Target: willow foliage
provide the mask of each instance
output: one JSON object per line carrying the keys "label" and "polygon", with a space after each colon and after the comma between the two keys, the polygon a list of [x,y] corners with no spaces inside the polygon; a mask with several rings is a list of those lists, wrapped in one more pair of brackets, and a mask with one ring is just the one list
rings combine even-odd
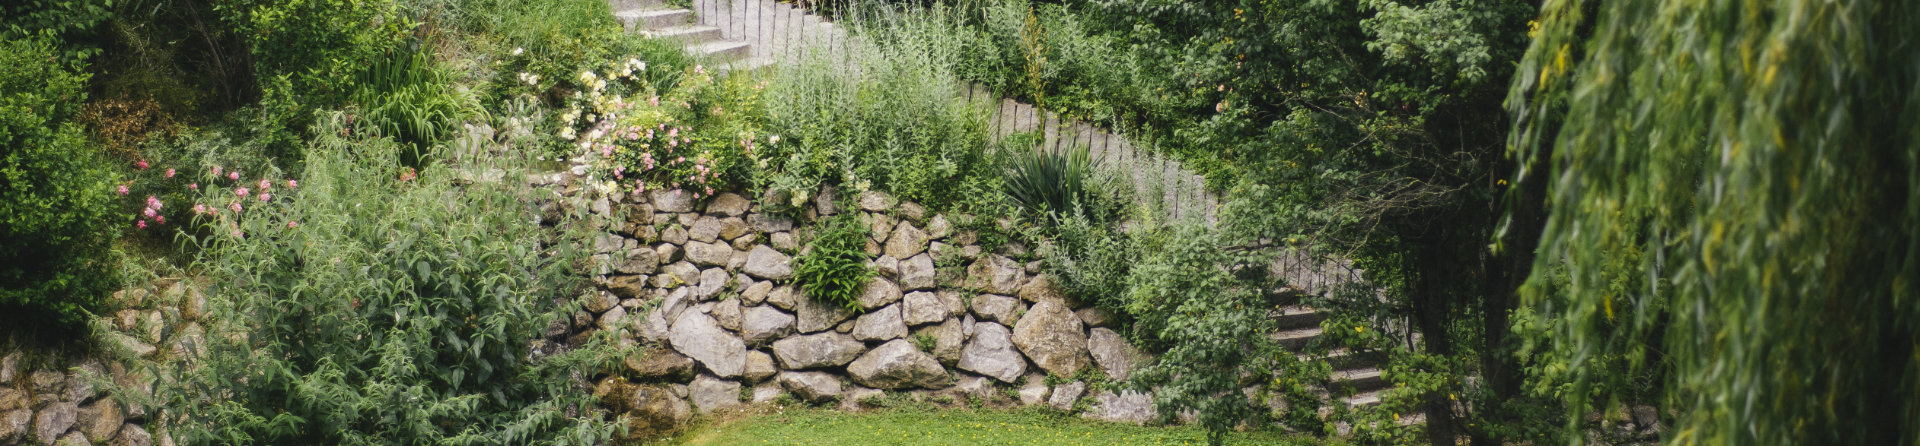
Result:
{"label": "willow foliage", "polygon": [[[1582,387],[1602,378],[1585,366],[1602,357],[1623,356],[1672,366],[1663,405],[1676,416],[1668,440],[1675,444],[1914,444],[1920,441],[1920,307],[1913,290],[1920,267],[1920,199],[1920,87],[1920,65],[1914,64],[1920,3],[1893,1],[1547,1],[1533,46],[1519,67],[1509,104],[1518,122],[1512,141],[1524,165],[1546,166],[1520,172],[1520,179],[1548,184],[1550,213],[1532,278],[1522,292],[1528,306],[1549,315],[1550,349],[1565,360]],[[1609,266],[1628,256],[1639,260],[1627,273]]]}

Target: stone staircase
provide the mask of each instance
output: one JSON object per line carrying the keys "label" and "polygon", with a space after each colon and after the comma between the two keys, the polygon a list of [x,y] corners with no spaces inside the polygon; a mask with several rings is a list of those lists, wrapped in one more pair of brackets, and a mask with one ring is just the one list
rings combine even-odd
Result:
{"label": "stone staircase", "polygon": [[770,65],[773,59],[764,57],[753,57],[753,44],[745,39],[728,39],[724,30],[719,27],[700,24],[694,10],[670,6],[659,0],[609,0],[615,17],[628,32],[641,34],[649,37],[676,40],[685,45],[689,53],[720,71],[732,69],[750,69]]}
{"label": "stone staircase", "polygon": [[[1335,348],[1325,358],[1333,369],[1328,387],[1321,390],[1323,398],[1334,404],[1342,404],[1354,408],[1371,407],[1380,404],[1382,393],[1391,388],[1391,383],[1384,379],[1379,359],[1352,353],[1343,348]],[[1293,305],[1282,308],[1273,318],[1279,331],[1271,336],[1283,347],[1300,355],[1302,359],[1313,359],[1306,351],[1326,332],[1320,325],[1327,317],[1327,313],[1307,306]],[[1425,423],[1424,413],[1413,413],[1402,417],[1400,422],[1407,425]],[[1322,417],[1331,414],[1333,406],[1321,408]]]}

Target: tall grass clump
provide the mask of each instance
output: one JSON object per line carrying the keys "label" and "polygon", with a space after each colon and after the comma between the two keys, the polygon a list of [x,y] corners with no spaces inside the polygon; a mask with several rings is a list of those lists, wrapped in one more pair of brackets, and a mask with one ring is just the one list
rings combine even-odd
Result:
{"label": "tall grass clump", "polygon": [[815,42],[797,63],[773,74],[765,96],[770,130],[793,142],[764,153],[770,165],[760,184],[774,196],[796,206],[824,184],[886,190],[899,197],[938,208],[987,197],[997,189],[998,164],[989,146],[984,110],[968,105],[962,98],[963,86],[953,72],[962,55],[953,37],[962,32],[945,21],[879,11],[851,16],[846,21],[859,32],[846,42]]}
{"label": "tall grass clump", "polygon": [[[598,347],[538,358],[529,346],[565,310],[555,303],[575,295],[580,282],[568,272],[576,257],[564,240],[542,228],[529,202],[535,191],[519,181],[463,182],[448,163],[437,163],[418,173],[398,167],[401,147],[388,139],[359,137],[338,113],[322,118],[299,184],[273,185],[272,196],[239,197],[211,188],[199,199],[208,209],[197,220],[210,228],[198,265],[215,285],[208,295],[212,317],[204,337],[191,339],[200,359],[171,365],[155,392],[174,433],[193,444],[589,444],[609,437],[609,424],[584,419],[591,398],[570,374],[598,367]],[[458,166],[464,169],[517,168],[513,159],[496,166]]]}
{"label": "tall grass clump", "polygon": [[363,108],[364,117],[380,131],[403,145],[401,164],[418,168],[430,160],[426,155],[432,146],[450,139],[467,116],[483,112],[474,98],[464,90],[453,88],[452,77],[427,50],[404,48],[392,52],[368,65],[358,78],[359,89],[353,96],[353,102]]}

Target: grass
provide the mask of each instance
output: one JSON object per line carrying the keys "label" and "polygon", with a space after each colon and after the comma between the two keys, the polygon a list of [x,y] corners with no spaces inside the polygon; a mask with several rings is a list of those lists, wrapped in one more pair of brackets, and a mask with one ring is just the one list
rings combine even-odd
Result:
{"label": "grass", "polygon": [[[788,407],[745,411],[696,425],[663,444],[676,445],[997,445],[1206,445],[1205,431],[1195,425],[1149,427],[1089,420],[1066,414],[1037,409],[1005,410],[983,409],[959,409],[943,410],[908,408],[849,413],[821,409]],[[1301,435],[1269,431],[1232,433],[1225,443],[1231,445],[1307,445],[1340,444]]]}

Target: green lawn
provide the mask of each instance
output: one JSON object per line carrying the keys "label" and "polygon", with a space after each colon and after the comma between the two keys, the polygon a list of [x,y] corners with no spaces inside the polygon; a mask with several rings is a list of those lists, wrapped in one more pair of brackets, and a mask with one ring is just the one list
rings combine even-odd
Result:
{"label": "green lawn", "polygon": [[[682,445],[1052,445],[1200,445],[1206,444],[1204,431],[1195,426],[1149,427],[1086,420],[1075,416],[1037,410],[953,409],[949,410],[903,409],[879,410],[856,414],[805,408],[788,408],[783,411],[771,410],[704,423],[691,428],[665,444]],[[1274,432],[1234,433],[1226,444],[1243,445],[1321,445],[1330,443],[1313,437]]]}

